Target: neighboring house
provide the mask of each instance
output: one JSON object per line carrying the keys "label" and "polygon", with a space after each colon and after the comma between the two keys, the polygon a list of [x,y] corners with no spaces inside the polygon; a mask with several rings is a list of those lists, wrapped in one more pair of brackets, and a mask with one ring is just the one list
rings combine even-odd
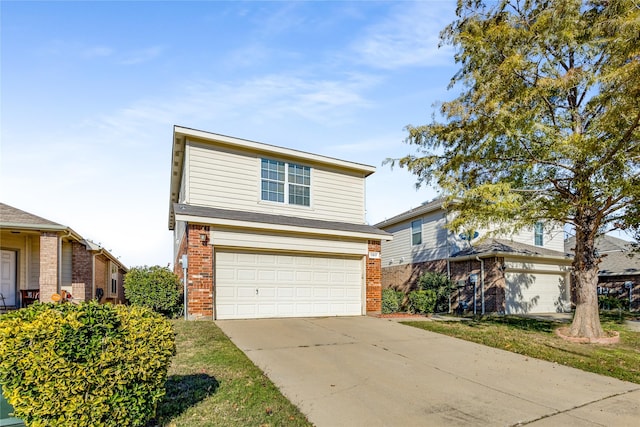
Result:
{"label": "neighboring house", "polygon": [[[22,307],[36,300],[51,302],[53,294],[70,293],[74,301],[81,301],[93,299],[100,288],[103,295],[101,302],[109,301],[116,303],[124,303],[123,277],[127,270],[116,258],[103,248],[83,238],[70,228],[5,204],[0,202],[0,227],[1,277],[0,292],[7,308]],[[1,300],[0,308],[4,308]]]}
{"label": "neighboring house", "polygon": [[569,271],[571,260],[564,255],[563,227],[540,223],[533,228],[505,238],[487,237],[487,230],[479,231],[476,236],[455,235],[445,227],[454,216],[443,208],[443,199],[438,199],[374,225],[394,235],[392,241],[382,242],[382,278],[383,288],[390,287],[405,290],[415,287],[420,276],[429,270],[446,274],[456,283],[457,288],[452,294],[452,310],[465,308],[476,313],[494,312],[511,314],[520,313],[562,312],[570,309]]}
{"label": "neighboring house", "polygon": [[[630,242],[608,235],[603,235],[596,238],[596,249],[602,258],[599,267],[599,278],[598,295],[605,295],[614,296],[629,302],[629,307],[633,310],[640,310],[640,252],[634,252]],[[573,256],[575,245],[575,236],[565,240],[565,251]]]}
{"label": "neighboring house", "polygon": [[391,238],[388,233],[365,224],[365,178],[375,171],[374,167],[276,146],[175,126],[173,136],[169,216],[169,229],[174,231],[175,272],[184,278],[181,260],[186,254],[188,287],[187,294],[188,317],[221,319],[355,315],[381,310],[380,241]]}

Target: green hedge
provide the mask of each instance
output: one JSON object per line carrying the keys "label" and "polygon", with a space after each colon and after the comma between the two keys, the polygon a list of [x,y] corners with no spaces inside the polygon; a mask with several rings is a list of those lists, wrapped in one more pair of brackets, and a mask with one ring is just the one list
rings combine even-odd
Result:
{"label": "green hedge", "polygon": [[132,267],[125,276],[124,283],[125,297],[132,304],[150,308],[157,312],[170,317],[175,317],[181,314],[182,308],[182,289],[180,278],[174,273],[166,267],[156,266]]}
{"label": "green hedge", "polygon": [[401,308],[402,300],[404,297],[404,293],[390,288],[382,289],[382,308],[381,310],[383,314],[389,314],[399,312]]}
{"label": "green hedge", "polygon": [[413,290],[408,295],[408,311],[415,314],[422,314],[433,313],[436,305],[436,292],[432,290]]}
{"label": "green hedge", "polygon": [[0,317],[0,378],[6,399],[15,408],[15,414],[29,426],[143,426],[154,415],[156,406],[163,396],[167,370],[175,350],[174,332],[171,325],[165,318],[144,307],[103,305],[93,302],[78,304],[37,304]]}

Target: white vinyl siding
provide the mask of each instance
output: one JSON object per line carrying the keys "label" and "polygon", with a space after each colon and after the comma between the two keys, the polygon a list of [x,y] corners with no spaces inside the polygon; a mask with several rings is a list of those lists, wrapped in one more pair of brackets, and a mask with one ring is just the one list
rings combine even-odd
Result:
{"label": "white vinyl siding", "polygon": [[[543,233],[543,244],[541,247],[552,250],[558,251],[564,253],[564,228],[560,225],[555,225],[554,227],[545,229]],[[507,239],[530,245],[535,245],[535,226],[525,228],[514,234]]]}
{"label": "white vinyl siding", "polygon": [[344,315],[361,315],[363,298],[362,257],[356,258],[317,256],[307,256],[291,253],[235,252],[216,251],[215,258],[216,319],[225,319],[331,316]]}
{"label": "white vinyl siding", "polygon": [[[292,215],[303,218],[355,223],[364,223],[365,199],[364,175],[357,173],[328,168],[323,165],[310,165],[311,169],[310,207],[276,203],[262,202],[260,191],[261,186],[260,161],[262,156],[258,153],[236,151],[222,147],[188,141],[185,178],[185,201],[193,205],[271,214]],[[281,159],[285,162],[302,163],[293,159]]]}
{"label": "white vinyl siding", "polygon": [[341,239],[330,240],[317,237],[275,234],[266,232],[227,230],[215,230],[211,232],[211,240],[214,244],[216,248],[220,247],[229,248],[247,248],[271,250],[293,251],[311,253],[334,254],[365,255],[368,249],[367,242]]}
{"label": "white vinyl siding", "polygon": [[420,216],[422,223],[421,227],[422,235],[421,244],[413,245],[412,222],[416,220],[415,218],[403,222],[384,229],[395,236],[392,241],[382,241],[382,267],[388,267],[394,265],[415,263],[446,258],[449,256],[450,245],[447,241],[449,232],[446,228],[447,222],[443,211],[439,210]]}

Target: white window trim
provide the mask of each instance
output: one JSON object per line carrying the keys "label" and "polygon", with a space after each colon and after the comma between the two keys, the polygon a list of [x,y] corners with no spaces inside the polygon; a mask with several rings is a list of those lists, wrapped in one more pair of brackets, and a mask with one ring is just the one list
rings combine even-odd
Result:
{"label": "white window trim", "polygon": [[[414,246],[418,246],[422,244],[423,244],[423,223],[422,218],[420,218],[410,221],[410,242],[412,247]],[[414,235],[416,235],[419,233],[414,233],[413,228],[413,224],[417,222],[421,223],[420,224],[420,228],[419,232],[420,236],[420,242],[414,244],[414,238],[413,240]]]}
{"label": "white window trim", "polygon": [[[544,231],[544,224],[542,221],[538,221],[534,226],[533,235],[533,240],[534,246],[543,247],[544,247],[545,240]],[[540,236],[540,240],[541,242],[539,245],[537,242],[537,237]],[[538,231],[538,225],[539,225],[541,229],[539,234]]]}
{"label": "white window trim", "polygon": [[[120,285],[119,280],[118,267],[113,261],[109,261],[108,266],[108,273],[106,286],[107,290],[107,297],[109,298],[118,297],[118,292]],[[114,293],[112,290],[113,280],[115,277],[116,283],[116,289]],[[114,272],[115,269],[115,274]]]}
{"label": "white window trim", "polygon": [[[305,209],[311,209],[313,205],[313,186],[314,181],[313,177],[314,173],[314,168],[308,165],[291,161],[292,162],[266,157],[258,157],[258,180],[257,184],[258,190],[258,202],[261,204],[266,204],[280,206],[287,206]],[[267,160],[285,163],[285,169],[284,173],[285,177],[284,184],[284,202],[266,200],[262,198],[262,160]],[[289,203],[289,186],[290,184],[303,186],[304,185],[291,183],[289,181],[289,166],[292,164],[297,166],[301,166],[309,168],[309,205],[305,205]]]}

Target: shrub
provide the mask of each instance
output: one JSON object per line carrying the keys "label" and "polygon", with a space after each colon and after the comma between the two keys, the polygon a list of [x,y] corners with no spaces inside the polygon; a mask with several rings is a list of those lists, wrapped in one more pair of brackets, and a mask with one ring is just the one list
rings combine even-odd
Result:
{"label": "shrub", "polygon": [[402,299],[404,295],[403,293],[390,288],[382,289],[382,314],[389,314],[398,312],[400,310]]}
{"label": "shrub", "polygon": [[175,351],[174,334],[170,323],[160,315],[144,307],[102,304],[93,301],[79,304],[36,304],[0,317],[0,379],[7,401],[14,407],[15,415],[25,421],[27,426],[143,426],[154,415],[156,404],[162,399],[168,366]]}
{"label": "shrub", "polygon": [[413,290],[408,295],[408,310],[412,313],[417,313],[422,314],[429,313],[433,313],[435,308],[436,302],[436,292],[432,290]]}
{"label": "shrub", "polygon": [[425,272],[418,280],[419,289],[426,290],[431,290],[435,292],[436,298],[434,312],[449,312],[449,298],[450,294],[454,288],[453,282],[444,274],[433,272]]}
{"label": "shrub", "polygon": [[179,277],[166,267],[154,266],[151,267],[145,266],[143,267],[134,267],[125,275],[124,282],[125,295],[128,301],[132,304],[150,308],[157,312],[170,317],[174,317],[180,314],[182,307],[181,283]]}

